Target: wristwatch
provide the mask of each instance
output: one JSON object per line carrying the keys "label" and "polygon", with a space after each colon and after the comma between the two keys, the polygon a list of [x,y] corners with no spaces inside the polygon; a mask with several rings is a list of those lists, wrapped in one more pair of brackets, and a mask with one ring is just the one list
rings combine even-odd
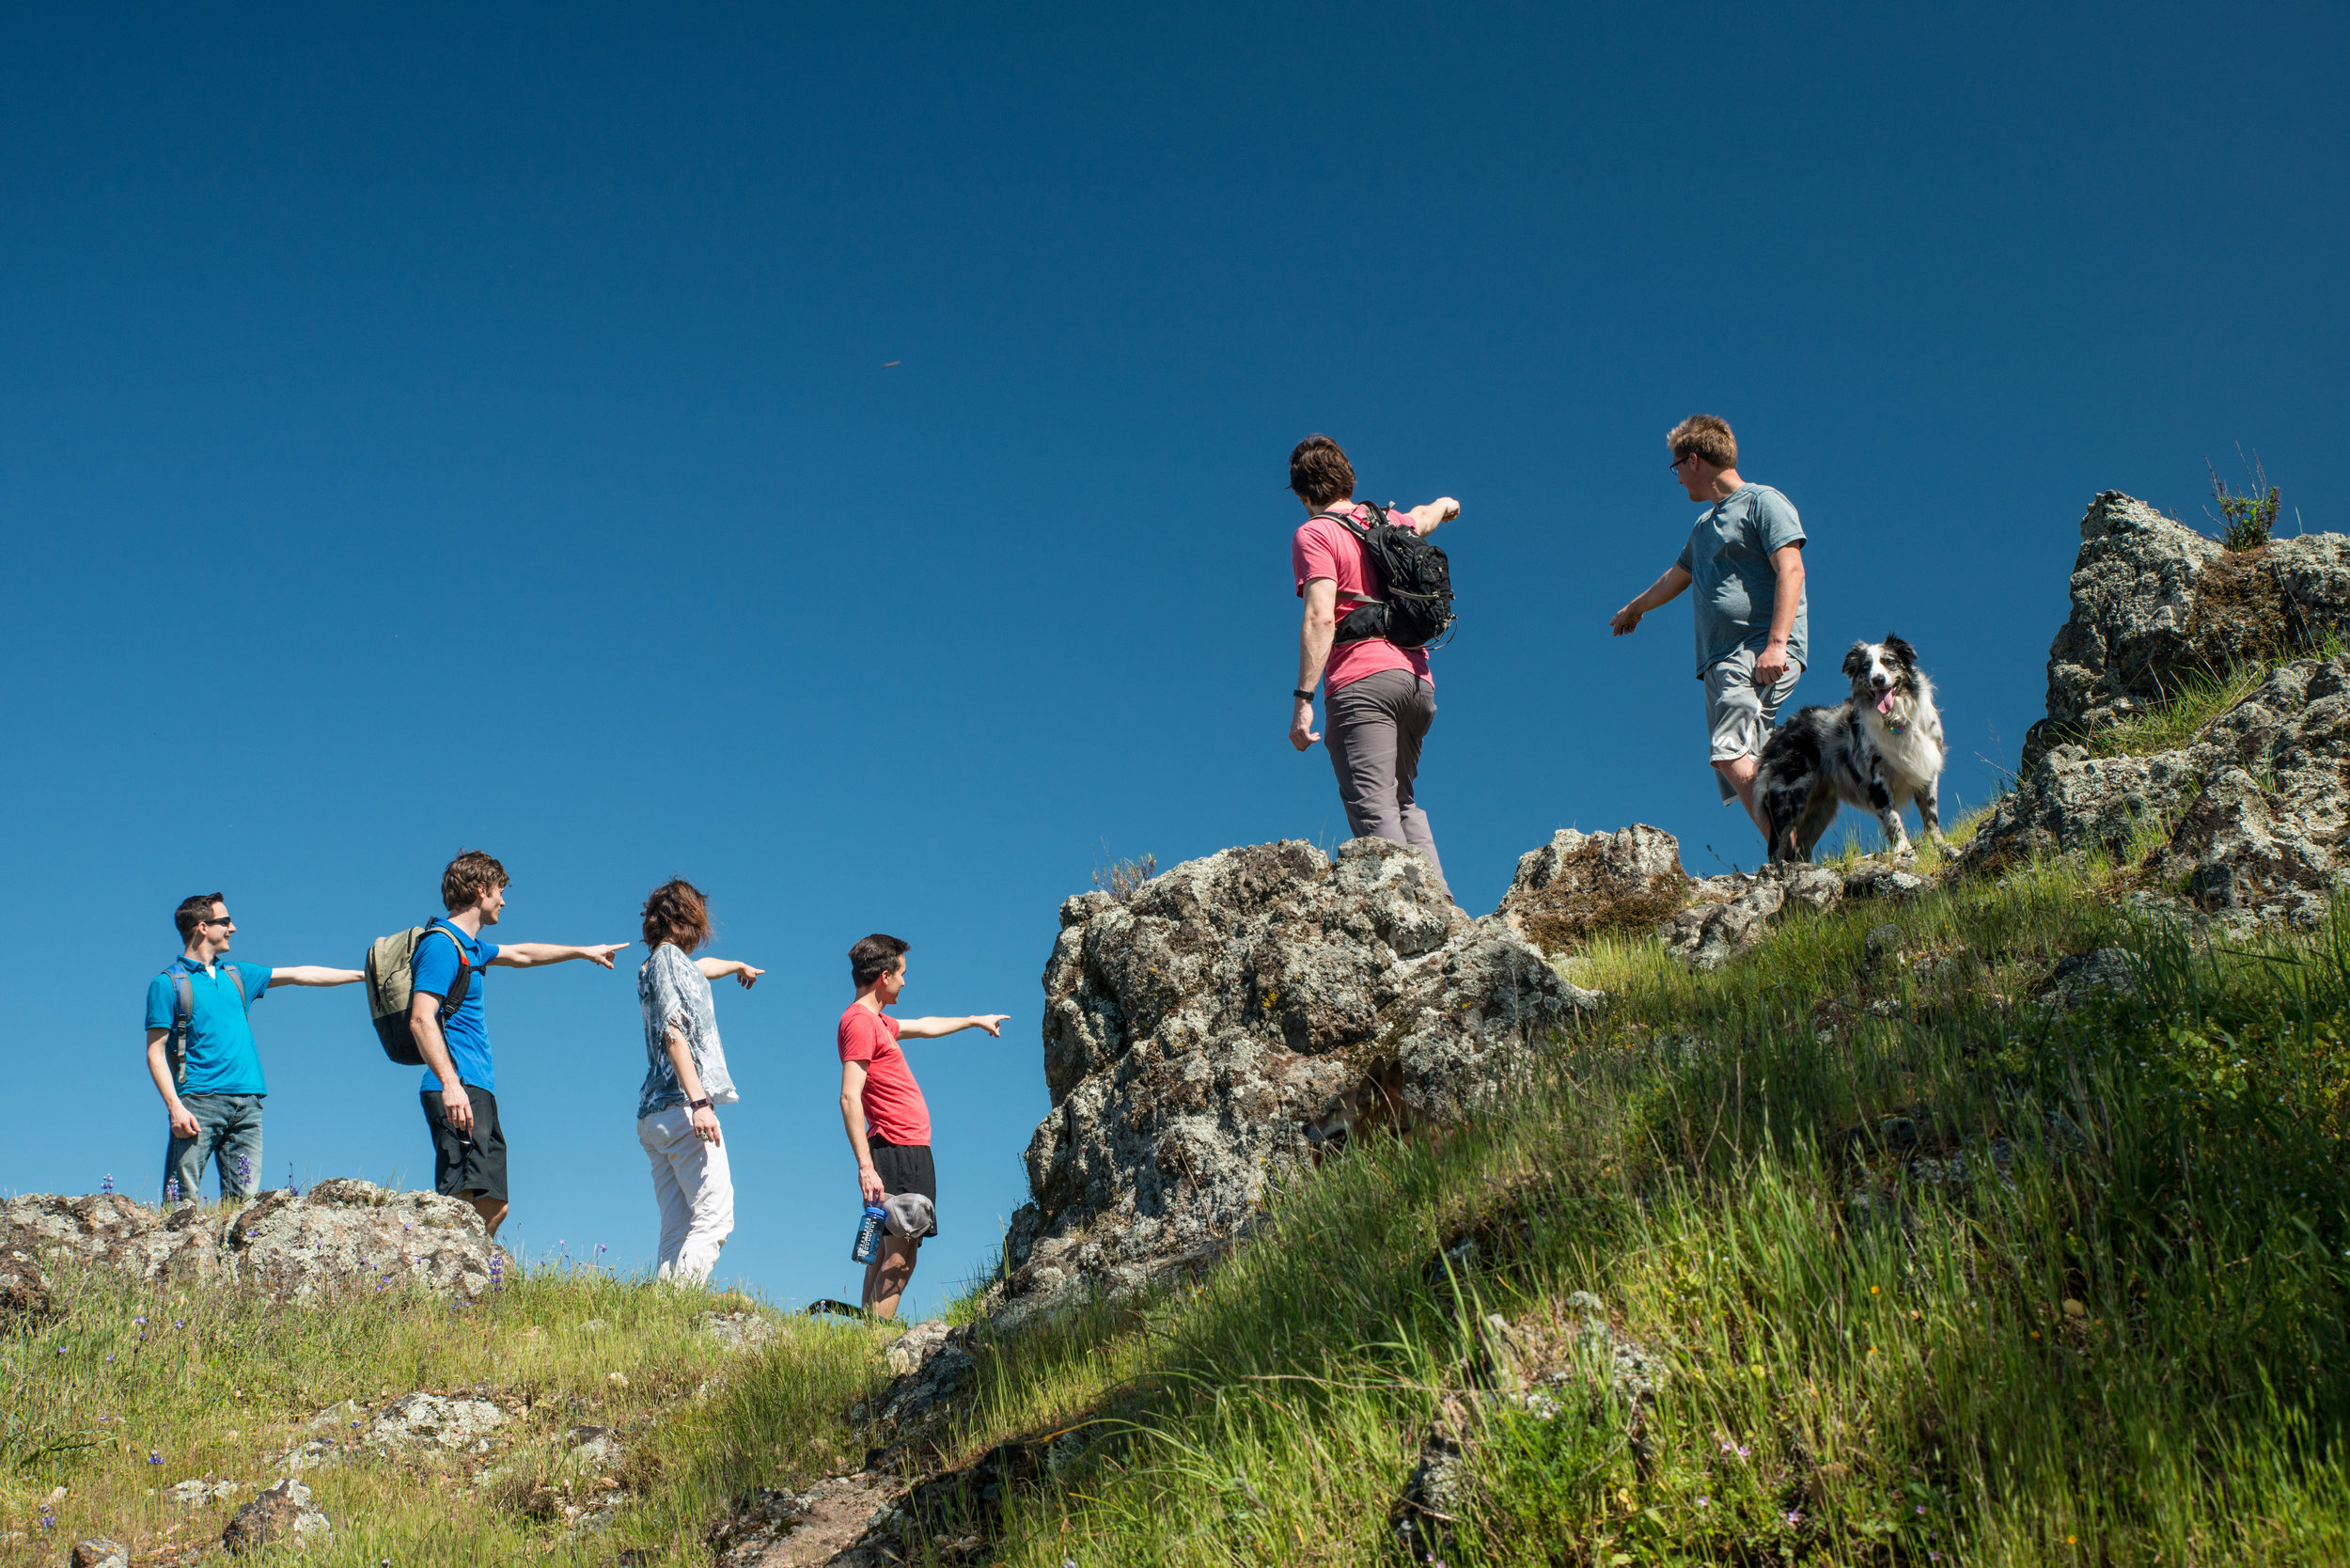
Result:
{"label": "wristwatch", "polygon": [[709,1097],[687,1101],[689,1110],[697,1110],[710,1107],[713,1103]]}
{"label": "wristwatch", "polygon": [[1301,689],[1293,691],[1292,695],[1295,699],[1309,702],[1313,700],[1314,693],[1310,690]]}

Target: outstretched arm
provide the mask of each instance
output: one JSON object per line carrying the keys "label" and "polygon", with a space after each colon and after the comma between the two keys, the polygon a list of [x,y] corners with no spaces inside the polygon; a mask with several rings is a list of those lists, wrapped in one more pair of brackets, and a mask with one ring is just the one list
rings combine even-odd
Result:
{"label": "outstretched arm", "polygon": [[954,1017],[923,1017],[900,1021],[898,1032],[901,1038],[939,1038],[974,1027],[983,1029],[992,1036],[1000,1038],[1000,1027],[1010,1016],[998,1014]]}
{"label": "outstretched arm", "polygon": [[1622,608],[1610,619],[1613,635],[1628,635],[1636,629],[1646,613],[1668,603],[1688,588],[1694,579],[1692,573],[1676,563],[1661,575],[1651,587]]}
{"label": "outstretched arm", "polygon": [[489,961],[490,966],[532,967],[578,959],[585,959],[607,969],[614,968],[613,954],[630,945],[624,942],[619,944],[574,946],[531,943],[500,944],[497,955]]}
{"label": "outstretched arm", "polygon": [[271,985],[294,985],[319,987],[330,987],[357,982],[365,978],[360,970],[305,965],[272,968],[270,979]]}
{"label": "outstretched arm", "polygon": [[1457,500],[1449,496],[1443,496],[1434,501],[1409,509],[1407,514],[1413,518],[1416,531],[1423,538],[1434,532],[1442,523],[1458,517],[1461,508]]}
{"label": "outstretched arm", "polygon": [[706,956],[694,961],[697,969],[705,979],[714,980],[732,975],[745,990],[751,988],[764,971],[739,960],[723,960]]}

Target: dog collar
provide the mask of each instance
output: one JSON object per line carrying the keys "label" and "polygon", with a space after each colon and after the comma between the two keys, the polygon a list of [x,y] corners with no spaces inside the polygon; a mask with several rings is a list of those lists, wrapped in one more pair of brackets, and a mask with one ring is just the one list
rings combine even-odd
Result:
{"label": "dog collar", "polygon": [[1887,717],[1885,721],[1885,727],[1888,733],[1897,735],[1905,734],[1909,727],[1905,722],[1896,722]]}

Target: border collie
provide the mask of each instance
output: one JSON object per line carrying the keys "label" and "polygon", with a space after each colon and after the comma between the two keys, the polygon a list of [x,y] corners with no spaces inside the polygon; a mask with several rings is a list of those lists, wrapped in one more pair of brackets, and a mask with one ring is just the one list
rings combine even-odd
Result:
{"label": "border collie", "polygon": [[1936,792],[1945,759],[1943,732],[1931,683],[1918,666],[1912,646],[1889,633],[1881,643],[1855,642],[1841,666],[1853,684],[1850,698],[1835,707],[1805,707],[1776,728],[1761,753],[1756,787],[1769,827],[1770,858],[1775,862],[1808,862],[1843,802],[1874,813],[1896,857],[1912,854],[1900,808],[1914,800],[1924,834],[1941,845]]}

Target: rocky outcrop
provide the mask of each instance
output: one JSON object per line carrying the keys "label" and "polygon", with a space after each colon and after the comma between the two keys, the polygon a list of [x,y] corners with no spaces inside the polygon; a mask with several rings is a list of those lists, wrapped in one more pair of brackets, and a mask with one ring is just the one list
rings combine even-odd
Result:
{"label": "rocky outcrop", "polygon": [[2072,615],[2050,647],[2046,715],[2027,733],[2018,772],[2028,776],[2052,749],[2163,701],[2197,672],[2223,673],[2251,660],[2275,661],[2317,649],[2350,622],[2350,541],[2330,533],[2276,540],[2255,550],[2232,553],[2118,491],[2095,496],[2080,523],[2082,541],[2071,581]]}
{"label": "rocky outcrop", "polygon": [[1044,1059],[1053,1105],[1026,1150],[1031,1199],[1012,1218],[995,1307],[1014,1318],[1093,1284],[1121,1287],[1220,1252],[1254,1210],[1271,1179],[1313,1158],[1326,1120],[1449,1123],[1475,1114],[1526,1075],[1543,1043],[1599,996],[1568,985],[1504,917],[1471,921],[1455,910],[1415,852],[1379,839],[1355,839],[1329,857],[1299,840],[1229,850],[1153,876],[1126,902],[1096,891],[1068,900],[1045,977]]}
{"label": "rocky outcrop", "polygon": [[1573,951],[1596,934],[1616,933],[1645,937],[1682,907],[1693,881],[1681,866],[1675,837],[1647,824],[1637,823],[1614,832],[1585,834],[1571,828],[1559,829],[1549,843],[1521,855],[1511,887],[1496,912],[1512,929],[1549,955]]}
{"label": "rocky outcrop", "polygon": [[2184,746],[2147,757],[2093,757],[2078,745],[2056,746],[1998,804],[1965,854],[1969,863],[1994,867],[2045,853],[2095,849],[2116,855],[2135,855],[2158,886],[2182,897],[2198,911],[2240,923],[2313,924],[2345,867],[2343,841],[2350,834],[2350,656],[2289,663]]}
{"label": "rocky outcrop", "polygon": [[72,1198],[39,1194],[0,1202],[0,1306],[45,1300],[48,1288],[41,1260],[59,1258],[113,1267],[142,1280],[209,1281],[218,1278],[243,1281],[287,1300],[303,1300],[330,1287],[368,1292],[418,1283],[445,1294],[471,1296],[489,1289],[494,1249],[471,1205],[438,1194],[391,1191],[362,1181],[339,1179],[321,1182],[306,1193],[270,1192],[242,1210],[226,1215],[190,1205],[168,1211],[147,1207],[117,1193]]}

